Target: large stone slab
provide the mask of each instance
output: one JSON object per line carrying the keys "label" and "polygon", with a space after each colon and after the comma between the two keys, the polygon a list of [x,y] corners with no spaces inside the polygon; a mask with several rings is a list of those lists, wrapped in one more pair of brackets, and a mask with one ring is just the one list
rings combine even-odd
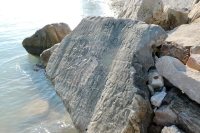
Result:
{"label": "large stone slab", "polygon": [[188,21],[188,14],[192,6],[193,2],[193,0],[125,0],[124,4],[122,9],[120,8],[119,18],[128,18],[140,20],[150,24],[155,24],[160,25],[163,29],[168,30],[170,30],[182,24],[186,24]]}
{"label": "large stone slab", "polygon": [[162,57],[157,59],[156,62],[156,67],[159,74],[163,76],[172,83],[172,84],[180,89],[193,100],[197,102],[198,103],[200,103],[200,72],[190,68],[181,63],[178,59],[168,56],[164,56]]}
{"label": "large stone slab", "polygon": [[193,101],[189,99],[186,95],[182,94],[180,90],[177,89],[179,88],[172,88],[166,96],[164,100],[164,101],[166,105],[162,105],[155,113],[154,122],[159,125],[164,126],[168,126],[175,125],[179,127],[182,130],[187,133],[199,133],[200,131],[200,114],[199,109],[200,111],[200,105]]}
{"label": "large stone slab", "polygon": [[69,26],[65,23],[52,23],[54,24],[49,24],[38,30],[31,36],[24,39],[22,43],[23,47],[25,48],[27,52],[33,55],[40,56],[41,53],[45,50],[52,47],[55,44],[60,43],[63,38],[71,32],[71,30]]}
{"label": "large stone slab", "polygon": [[116,132],[121,133],[128,133],[139,132],[143,133],[147,132],[147,129],[152,112],[151,106],[149,102],[149,93],[145,83],[148,81],[148,69],[155,64],[152,55],[152,51],[151,47],[155,47],[160,45],[164,41],[167,36],[165,32],[158,26],[152,25],[148,25],[142,22],[128,19],[121,19],[94,17],[89,17],[82,20],[80,24],[63,40],[58,48],[54,51],[49,60],[46,70],[47,75],[54,85],[56,91],[63,101],[76,127],[80,132],[97,133],[112,133]]}
{"label": "large stone slab", "polygon": [[200,45],[200,41],[199,37],[200,31],[200,23],[194,23],[190,24],[185,24],[178,27],[168,33],[168,38],[165,40],[168,42],[174,42],[179,45],[182,46],[189,47],[193,46],[197,46]]}

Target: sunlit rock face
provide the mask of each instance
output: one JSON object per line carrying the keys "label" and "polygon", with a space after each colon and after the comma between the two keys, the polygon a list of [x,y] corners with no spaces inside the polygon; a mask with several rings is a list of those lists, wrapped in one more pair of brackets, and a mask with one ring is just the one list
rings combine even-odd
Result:
{"label": "sunlit rock face", "polygon": [[148,71],[150,67],[154,65],[154,61],[152,57],[152,47],[160,46],[167,36],[164,30],[162,30],[159,26],[146,24],[143,22],[127,19],[120,19],[97,17],[89,17],[82,20],[80,24],[65,38],[63,40],[60,45],[53,53],[50,58],[46,68],[46,74],[55,86],[55,90],[62,99],[75,125],[80,132],[97,133],[113,133],[117,132],[122,133],[129,133],[138,132],[145,133],[149,124],[152,111],[149,99],[149,93],[146,84],[148,80]]}
{"label": "sunlit rock face", "polygon": [[51,47],[55,44],[60,43],[63,38],[68,34],[72,31],[71,30],[69,26],[67,24],[63,23],[53,23],[55,24],[50,24],[45,26],[41,29],[38,30],[30,37],[25,38],[22,43],[24,48],[25,48],[27,52],[33,55],[37,55],[38,56],[45,50]]}
{"label": "sunlit rock face", "polygon": [[[155,24],[160,25],[163,29],[168,30],[174,29],[176,27],[182,24],[184,24],[188,22],[188,14],[191,9],[193,1],[193,0],[146,0],[125,0],[122,5],[123,7],[120,6],[118,16],[120,18],[126,18],[135,19],[146,22],[146,23],[151,24]],[[120,4],[113,4],[114,6],[118,6]]]}

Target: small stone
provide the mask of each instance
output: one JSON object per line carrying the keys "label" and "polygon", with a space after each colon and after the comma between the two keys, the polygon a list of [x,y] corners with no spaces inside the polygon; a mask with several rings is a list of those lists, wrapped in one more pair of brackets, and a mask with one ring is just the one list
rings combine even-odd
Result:
{"label": "small stone", "polygon": [[166,92],[162,91],[163,92],[156,92],[151,98],[151,104],[157,107],[159,107],[161,104],[163,100],[166,95]]}
{"label": "small stone", "polygon": [[148,74],[149,80],[149,86],[150,84],[153,88],[157,88],[165,86],[164,85],[163,77],[160,75],[158,73],[156,69],[153,69],[149,71],[149,76]]}
{"label": "small stone", "polygon": [[169,127],[165,126],[162,130],[161,133],[185,133],[183,132],[174,125],[173,125]]}

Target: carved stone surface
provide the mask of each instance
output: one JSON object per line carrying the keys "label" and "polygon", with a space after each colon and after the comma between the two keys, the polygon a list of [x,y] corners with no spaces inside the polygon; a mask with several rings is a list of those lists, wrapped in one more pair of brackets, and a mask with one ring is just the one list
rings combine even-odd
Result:
{"label": "carved stone surface", "polygon": [[63,23],[52,23],[54,24],[49,24],[38,30],[30,37],[25,38],[22,43],[24,48],[25,48],[28,53],[35,55],[40,56],[41,53],[45,50],[51,47],[55,44],[60,43],[63,38],[68,34],[72,31],[71,30],[69,26],[67,24]]}
{"label": "carved stone surface", "polygon": [[174,29],[176,27],[182,24],[186,24],[188,21],[188,14],[191,8],[193,1],[194,0],[124,0],[124,5],[122,9],[120,8],[119,18],[128,18],[140,20],[150,24],[155,24],[160,25],[163,29],[168,30]]}
{"label": "carved stone surface", "polygon": [[59,43],[54,45],[50,48],[45,50],[40,54],[42,67],[45,68],[46,67],[50,57],[53,52],[60,44],[61,43]]}
{"label": "carved stone surface", "polygon": [[163,76],[167,79],[175,86],[184,92],[190,98],[200,104],[200,96],[199,98],[200,92],[200,72],[190,68],[181,63],[178,59],[168,56],[164,56],[156,60],[156,67],[159,74]]}
{"label": "carved stone surface", "polygon": [[184,64],[186,64],[186,63],[188,60],[190,53],[190,51],[186,48],[182,46],[177,44],[178,43],[170,42],[164,42],[161,46],[160,51],[159,49],[159,54],[160,58],[162,56],[171,56],[178,59]]}
{"label": "carved stone surface", "polygon": [[148,80],[148,69],[155,64],[152,55],[152,50],[151,48],[153,45],[158,46],[164,41],[167,36],[165,32],[158,26],[152,25],[148,25],[142,22],[125,19],[121,19],[94,17],[89,17],[82,20],[80,24],[62,41],[60,45],[53,53],[46,68],[46,74],[55,86],[55,90],[62,99],[76,127],[80,132],[97,133],[131,133],[136,132],[145,133],[147,130],[152,112],[151,106],[149,102],[149,93],[146,84]]}
{"label": "carved stone surface", "polygon": [[170,91],[166,96],[164,100],[167,104],[166,105],[162,105],[155,113],[154,122],[156,122],[156,124],[163,126],[168,126],[175,125],[179,127],[182,130],[187,133],[199,133],[200,131],[200,114],[199,109],[200,111],[200,105],[195,102],[191,100],[185,95],[180,92],[177,88],[174,88],[170,90]]}

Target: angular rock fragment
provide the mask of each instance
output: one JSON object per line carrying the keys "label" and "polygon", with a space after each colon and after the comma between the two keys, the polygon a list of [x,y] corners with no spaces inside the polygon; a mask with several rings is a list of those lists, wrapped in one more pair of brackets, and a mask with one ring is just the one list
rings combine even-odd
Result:
{"label": "angular rock fragment", "polygon": [[186,64],[186,63],[188,60],[190,53],[190,51],[186,48],[177,44],[173,42],[164,42],[161,46],[161,47],[158,54],[159,54],[159,57],[166,56],[171,56],[178,59],[184,64]]}
{"label": "angular rock fragment", "polygon": [[80,132],[95,133],[113,133],[117,132],[124,133],[129,133],[138,132],[145,133],[149,125],[152,112],[151,106],[149,100],[149,93],[146,84],[148,80],[148,71],[150,67],[154,65],[154,61],[152,57],[152,46],[157,47],[164,41],[167,36],[165,32],[158,26],[154,25],[148,25],[142,22],[128,19],[120,19],[96,17],[89,17],[82,20],[80,24],[63,40],[58,48],[54,51],[49,60],[46,70],[47,75],[54,85],[56,91],[63,101],[76,127]]}
{"label": "angular rock fragment", "polygon": [[164,56],[162,57],[157,59],[156,62],[156,67],[159,74],[163,76],[168,80],[175,86],[177,87],[181,90],[193,100],[197,102],[198,103],[200,103],[200,72],[199,72],[188,67],[181,63],[178,59],[168,56]]}
{"label": "angular rock fragment", "polygon": [[157,88],[165,86],[164,85],[163,77],[160,75],[158,73],[156,69],[152,69],[153,70],[150,70],[148,75],[149,81],[148,79],[149,86],[150,84],[153,88]]}
{"label": "angular rock fragment", "polygon": [[157,107],[161,107],[159,106],[161,105],[163,100],[167,93],[164,91],[160,92],[156,92],[151,98],[151,104]]}
{"label": "angular rock fragment", "polygon": [[189,60],[188,60],[186,65],[191,68],[196,70],[200,71],[200,54],[192,54],[189,58]]}
{"label": "angular rock fragment", "polygon": [[60,44],[59,42],[58,44],[56,44],[50,48],[45,50],[40,54],[42,66],[43,67],[45,68],[46,67],[50,57],[53,52]]}
{"label": "angular rock fragment", "polygon": [[185,133],[179,129],[174,125],[168,127],[166,126],[162,129],[161,133]]}
{"label": "angular rock fragment", "polygon": [[199,109],[200,111],[200,105],[195,102],[191,100],[185,95],[181,93],[181,91],[176,88],[174,88],[170,90],[170,91],[166,96],[164,100],[166,103],[166,105],[162,105],[155,113],[154,122],[159,125],[164,126],[168,126],[175,125],[182,130],[187,133],[196,133],[200,132],[200,114]]}
{"label": "angular rock fragment", "polygon": [[45,50],[51,47],[55,44],[60,43],[63,38],[68,34],[72,31],[71,30],[69,26],[67,24],[63,23],[53,23],[55,24],[50,24],[43,27],[43,28],[38,30],[30,37],[25,38],[22,43],[24,48],[25,48],[27,52],[33,55],[40,56],[41,53]]}

